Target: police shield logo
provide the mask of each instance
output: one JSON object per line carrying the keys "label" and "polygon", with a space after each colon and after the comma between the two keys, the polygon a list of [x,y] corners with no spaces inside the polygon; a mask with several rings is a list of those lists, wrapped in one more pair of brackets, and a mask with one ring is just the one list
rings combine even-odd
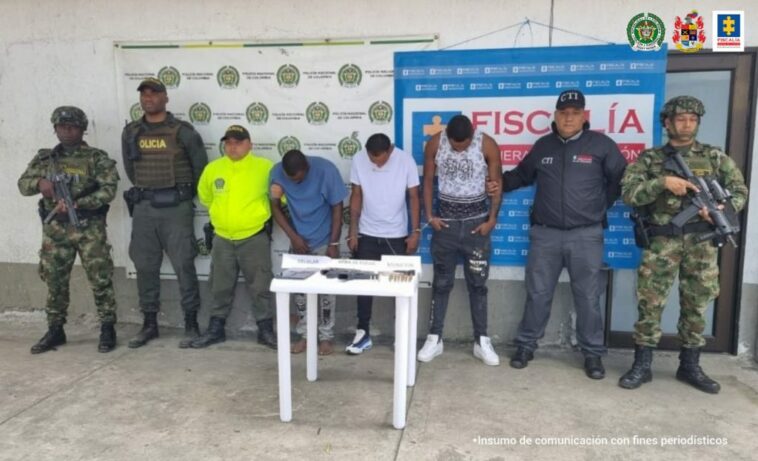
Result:
{"label": "police shield logo", "polygon": [[353,88],[359,86],[362,79],[362,71],[357,65],[353,64],[345,64],[339,69],[338,74],[338,78],[341,86],[348,88]]}
{"label": "police shield logo", "polygon": [[210,121],[212,116],[212,112],[210,108],[207,104],[198,102],[191,105],[188,111],[189,117],[191,122],[195,124],[208,124]]}
{"label": "police shield logo", "polygon": [[144,114],[144,112],[141,107],[140,103],[136,103],[131,106],[131,107],[129,112],[131,120],[135,121],[141,118]]}
{"label": "police shield logo", "polygon": [[371,123],[376,124],[387,124],[391,121],[393,113],[392,106],[388,102],[384,101],[376,101],[370,105],[368,112]]}
{"label": "police shield logo", "polygon": [[170,66],[165,66],[158,71],[157,77],[164,85],[168,89],[173,89],[178,88],[181,80],[181,75],[179,71],[175,68]]}
{"label": "police shield logo", "polygon": [[290,64],[285,64],[278,68],[276,75],[278,84],[283,88],[294,88],[298,85],[300,77],[300,73],[297,67]]}
{"label": "police shield logo", "polygon": [[217,73],[217,81],[220,88],[227,89],[232,89],[237,88],[240,81],[240,75],[236,68],[232,66],[223,66]]}
{"label": "police shield logo", "polygon": [[267,107],[262,103],[258,102],[253,102],[247,107],[246,112],[246,116],[249,123],[253,125],[264,125],[267,123],[269,116],[269,111]]}
{"label": "police shield logo", "polygon": [[278,141],[277,145],[277,149],[281,157],[282,156],[291,150],[301,150],[301,145],[299,141],[296,137],[292,136],[285,136]]}
{"label": "police shield logo", "polygon": [[663,21],[657,16],[651,13],[644,12],[634,16],[627,24],[627,37],[630,45],[634,51],[655,51],[659,50],[665,37],[665,27]]}
{"label": "police shield logo", "polygon": [[307,106],[306,111],[306,117],[309,124],[316,125],[322,125],[326,124],[329,118],[330,113],[328,107],[322,102],[313,102]]}
{"label": "police shield logo", "polygon": [[677,16],[675,20],[673,33],[672,34],[672,40],[678,50],[689,53],[700,51],[705,44],[706,38],[703,19],[696,10],[692,10],[689,14],[685,15],[684,18]]}
{"label": "police shield logo", "polygon": [[353,132],[351,136],[342,138],[339,142],[337,147],[339,153],[342,158],[349,159],[353,157],[356,153],[360,151],[362,146],[358,138],[358,132]]}

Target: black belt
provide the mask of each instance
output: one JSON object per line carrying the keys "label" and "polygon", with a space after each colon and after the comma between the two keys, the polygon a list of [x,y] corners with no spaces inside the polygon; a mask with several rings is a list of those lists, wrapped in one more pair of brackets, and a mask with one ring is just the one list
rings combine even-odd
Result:
{"label": "black belt", "polygon": [[647,232],[650,237],[661,236],[681,236],[685,234],[696,233],[702,233],[711,231],[713,228],[710,224],[704,221],[698,221],[700,222],[688,223],[681,227],[677,227],[670,223],[665,225],[650,225],[647,230]]}
{"label": "black belt", "polygon": [[168,191],[174,191],[178,192],[179,200],[182,201],[191,200],[193,197],[193,190],[191,184],[178,184],[178,186],[166,188],[157,188],[153,189],[147,188],[136,188],[139,194],[139,197],[137,201],[146,200],[152,200],[155,194],[158,193]]}
{"label": "black belt", "polygon": [[564,231],[569,231],[584,228],[589,228],[594,227],[599,225],[603,226],[601,222],[583,225],[579,225],[570,227],[560,227],[547,225],[536,222],[535,221],[532,225],[536,226],[540,226],[552,229]]}

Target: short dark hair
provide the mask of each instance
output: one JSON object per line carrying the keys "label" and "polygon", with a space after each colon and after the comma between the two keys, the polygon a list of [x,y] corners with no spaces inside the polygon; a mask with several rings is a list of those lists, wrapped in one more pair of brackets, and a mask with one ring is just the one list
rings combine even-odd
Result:
{"label": "short dark hair", "polygon": [[446,129],[446,133],[448,138],[456,142],[462,142],[472,138],[473,134],[473,127],[469,118],[464,115],[456,115],[449,120]]}
{"label": "short dark hair", "polygon": [[391,144],[390,138],[386,135],[382,133],[377,133],[370,136],[367,140],[365,144],[366,149],[369,154],[374,155],[380,153],[389,151]]}
{"label": "short dark hair", "polygon": [[282,160],[282,165],[285,172],[289,177],[292,177],[299,173],[308,169],[308,163],[305,155],[301,151],[294,149],[285,153]]}

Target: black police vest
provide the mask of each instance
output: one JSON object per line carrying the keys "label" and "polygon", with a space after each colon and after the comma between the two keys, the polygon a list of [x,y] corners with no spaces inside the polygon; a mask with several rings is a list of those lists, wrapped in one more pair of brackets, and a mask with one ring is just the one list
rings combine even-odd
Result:
{"label": "black police vest", "polygon": [[177,122],[168,124],[146,131],[137,137],[137,146],[141,154],[141,158],[134,162],[135,180],[135,187],[153,189],[174,187],[178,184],[193,182],[192,167],[188,156],[183,148],[179,145],[177,137],[181,124]]}

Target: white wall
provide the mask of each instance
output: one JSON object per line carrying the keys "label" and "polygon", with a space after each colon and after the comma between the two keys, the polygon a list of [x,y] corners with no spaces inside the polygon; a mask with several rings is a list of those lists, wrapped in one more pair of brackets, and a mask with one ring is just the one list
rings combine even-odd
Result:
{"label": "white wall", "polygon": [[[119,138],[123,122],[116,109],[114,41],[156,40],[161,41],[238,39],[253,40],[312,39],[331,37],[389,36],[439,33],[441,48],[529,19],[548,25],[551,4],[549,0],[408,1],[326,0],[315,1],[229,0],[222,2],[183,0],[111,2],[92,0],[0,0],[0,152],[4,166],[0,183],[0,230],[5,245],[0,246],[0,262],[36,263],[41,229],[35,210],[36,198],[20,198],[15,181],[37,149],[57,143],[48,120],[51,112],[57,105],[74,104],[85,110],[92,121],[86,140],[120,160]],[[685,14],[693,6],[692,2],[555,0],[554,26],[616,43],[626,43],[626,22],[635,14],[648,10],[663,18],[669,28],[675,16]],[[548,29],[534,24],[528,27],[516,27],[464,44],[457,48],[548,46]],[[109,219],[116,266],[125,266],[128,240],[123,223],[126,216],[119,194]],[[748,45],[758,46],[758,34],[752,33],[758,24],[758,8],[745,1],[731,1],[731,8],[747,10]],[[553,45],[595,44],[600,42],[554,30]],[[710,31],[710,11],[722,7],[719,1],[702,1],[697,3]],[[745,282],[758,282],[758,260],[747,258]],[[758,216],[752,212],[748,233],[755,238]],[[756,243],[748,243],[747,254],[756,254]],[[753,186],[752,200],[755,204],[758,193]]]}

